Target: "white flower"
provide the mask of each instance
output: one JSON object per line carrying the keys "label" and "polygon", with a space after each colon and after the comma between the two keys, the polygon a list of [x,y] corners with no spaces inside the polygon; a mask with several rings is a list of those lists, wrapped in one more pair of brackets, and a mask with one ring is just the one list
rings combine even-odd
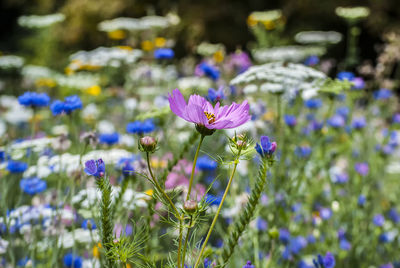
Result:
{"label": "white flower", "polygon": [[205,77],[199,77],[193,76],[191,77],[186,77],[178,79],[178,88],[182,89],[180,90],[191,89],[206,89],[210,88],[212,84],[211,80]]}
{"label": "white flower", "polygon": [[0,237],[0,254],[3,254],[7,252],[7,250],[9,243],[8,241],[4,240]]}
{"label": "white flower", "polygon": [[295,39],[298,43],[305,44],[334,44],[339,43],[342,39],[342,34],[338,32],[332,31],[302,31],[304,32],[300,32],[295,35]]}
{"label": "white flower", "polygon": [[83,119],[97,119],[100,113],[100,112],[97,107],[96,104],[92,103],[90,103],[83,109],[81,114]]}
{"label": "white flower", "polygon": [[59,13],[47,15],[42,16],[36,15],[26,16],[22,16],[18,18],[18,24],[21,26],[29,28],[42,28],[50,26],[56,23],[61,22],[65,20],[65,15],[64,15],[60,13]]}
{"label": "white flower", "polygon": [[24,63],[24,59],[22,57],[11,55],[8,55],[4,56],[0,56],[0,69],[5,69],[18,68],[22,67]]}
{"label": "white flower", "polygon": [[280,61],[299,62],[307,58],[308,56],[315,55],[319,56],[325,54],[326,50],[324,47],[295,46],[282,46],[284,47],[265,48],[252,50],[252,54],[256,61],[261,63],[266,62]]}
{"label": "white flower", "polygon": [[106,134],[111,134],[115,132],[115,127],[113,123],[109,121],[105,120],[100,120],[97,125],[97,130],[98,128],[99,133]]}
{"label": "white flower", "polygon": [[28,108],[26,108],[18,104],[14,106],[10,109],[4,114],[4,119],[9,123],[16,125],[20,123],[27,122],[32,118],[33,114],[32,110]]}
{"label": "white flower", "polygon": [[176,18],[170,22],[170,18],[158,16],[146,16],[141,18],[130,18],[122,17],[104,21],[98,24],[98,29],[101,31],[110,32],[118,30],[134,31],[138,31],[147,30],[153,28],[166,28],[170,26],[172,22],[176,23]]}
{"label": "white flower", "polygon": [[368,7],[364,7],[361,6],[357,7],[338,7],[334,10],[337,15],[346,19],[353,20],[358,20],[369,16],[370,12],[370,10]]}

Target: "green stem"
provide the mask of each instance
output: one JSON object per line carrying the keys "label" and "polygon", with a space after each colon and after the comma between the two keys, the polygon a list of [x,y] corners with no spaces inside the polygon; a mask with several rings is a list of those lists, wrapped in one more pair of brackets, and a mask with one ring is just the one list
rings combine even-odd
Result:
{"label": "green stem", "polygon": [[[182,247],[183,231],[183,224],[182,219],[179,219],[179,241],[178,250],[177,255],[178,253],[177,260],[177,268],[180,268],[181,266],[181,253]],[[183,265],[184,267],[184,260],[182,260]]]}
{"label": "green stem", "polygon": [[185,257],[187,248],[188,241],[192,223],[192,217],[191,215],[189,223],[189,227],[187,229],[187,233],[185,239],[182,258],[183,262],[182,268],[184,268]]}
{"label": "green stem", "polygon": [[239,158],[240,156],[241,150],[239,150],[238,155],[235,161],[234,167],[230,177],[226,188],[218,208],[211,225],[209,229],[208,233],[203,244],[198,257],[197,258],[194,268],[197,268],[201,260],[204,251],[213,229],[215,225],[219,215],[224,202],[230,187],[233,180],[234,175],[236,171],[237,166],[239,162]]}
{"label": "green stem", "polygon": [[146,156],[148,169],[154,185],[160,193],[162,193],[167,200],[171,206],[175,213],[175,215],[178,219],[182,219],[181,218],[180,214],[173,202],[164,190],[160,186],[155,178],[151,169],[149,157],[149,153],[147,152],[146,151]]}
{"label": "green stem", "polygon": [[201,145],[203,141],[205,136],[203,135],[201,135],[199,144],[198,145],[195,155],[193,165],[190,179],[189,184],[188,192],[186,198],[186,200],[189,200],[192,187],[193,181],[196,165],[197,160]]}

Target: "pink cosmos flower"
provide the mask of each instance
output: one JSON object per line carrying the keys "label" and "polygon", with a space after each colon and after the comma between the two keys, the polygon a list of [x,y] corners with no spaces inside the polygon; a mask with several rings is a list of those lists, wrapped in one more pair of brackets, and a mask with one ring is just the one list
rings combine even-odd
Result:
{"label": "pink cosmos flower", "polygon": [[246,100],[241,104],[234,103],[229,106],[224,106],[220,107],[219,101],[214,108],[205,98],[198,95],[191,95],[188,102],[186,102],[181,92],[176,88],[168,97],[170,108],[173,113],[187,121],[194,123],[198,126],[204,127],[210,130],[235,128],[245,123],[251,119],[249,112],[249,105]]}

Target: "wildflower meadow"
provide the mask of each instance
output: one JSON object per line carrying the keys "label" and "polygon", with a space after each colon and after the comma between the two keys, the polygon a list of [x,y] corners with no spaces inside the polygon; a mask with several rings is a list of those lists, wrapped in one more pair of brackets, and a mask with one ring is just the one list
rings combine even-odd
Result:
{"label": "wildflower meadow", "polygon": [[[0,267],[137,268],[271,268],[279,267],[322,268],[344,267],[387,268],[400,267],[400,109],[399,100],[400,66],[400,12],[397,6],[389,12],[391,1],[385,0],[386,10],[369,0],[359,7],[351,1],[326,1],[306,10],[326,17],[329,23],[300,24],[306,1],[297,1],[298,9],[285,2],[275,7],[233,1],[229,13],[236,19],[206,24],[212,13],[222,12],[217,3],[175,3],[131,4],[126,1],[49,1],[26,4],[6,1],[3,13],[9,16],[5,25],[13,25],[6,34],[1,34],[0,51]],[[202,6],[210,4],[205,14]],[[375,22],[381,27],[374,32]]]}

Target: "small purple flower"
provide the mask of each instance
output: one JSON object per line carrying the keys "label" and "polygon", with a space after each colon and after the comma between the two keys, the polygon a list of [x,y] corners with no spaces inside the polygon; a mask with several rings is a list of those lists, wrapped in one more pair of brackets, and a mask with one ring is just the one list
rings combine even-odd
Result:
{"label": "small purple flower", "polygon": [[312,55],[305,59],[304,64],[308,66],[312,66],[317,65],[320,61],[318,56],[314,55]]}
{"label": "small purple flower", "polygon": [[314,259],[313,261],[315,268],[334,268],[335,266],[335,259],[333,255],[329,252],[327,252],[325,256],[318,255],[318,256],[317,260]]}
{"label": "small purple flower", "polygon": [[271,157],[272,155],[275,151],[277,147],[277,146],[276,142],[270,142],[269,137],[267,136],[261,136],[260,143],[261,144],[256,143],[255,150],[263,157]]}
{"label": "small purple flower", "polygon": [[99,160],[90,160],[85,162],[85,168],[84,170],[86,174],[99,178],[104,176],[105,172],[105,164],[102,159],[97,159]]}
{"label": "small purple flower", "polygon": [[365,87],[365,82],[363,78],[359,77],[355,77],[351,82],[353,83],[353,85],[352,89],[359,90],[364,89]]}
{"label": "small purple flower", "polygon": [[358,205],[362,207],[362,205],[363,207],[366,201],[366,197],[363,195],[359,195],[358,200]]}
{"label": "small purple flower", "polygon": [[247,261],[246,265],[243,266],[243,268],[255,268],[254,264],[253,266],[251,262],[252,261]]}
{"label": "small purple flower", "polygon": [[224,106],[220,107],[219,101],[214,107],[204,98],[198,95],[191,95],[188,102],[186,102],[181,92],[176,88],[171,95],[170,93],[168,98],[172,112],[187,121],[194,123],[198,126],[204,127],[209,130],[222,129],[228,129],[237,127],[245,123],[251,119],[249,112],[249,105],[246,100],[241,104],[234,103],[229,106]]}
{"label": "small purple flower", "polygon": [[362,163],[356,163],[354,167],[357,173],[358,173],[362,176],[364,176],[368,175],[369,171],[369,167],[368,163],[364,162],[360,162]]}
{"label": "small purple flower", "polygon": [[355,77],[354,73],[346,71],[342,71],[337,74],[337,77],[338,79],[343,81],[344,80],[352,81]]}
{"label": "small purple flower", "polygon": [[396,209],[395,208],[391,208],[389,211],[388,215],[391,220],[396,224],[400,222],[400,215]]}
{"label": "small purple flower", "polygon": [[284,244],[288,244],[290,240],[291,236],[289,231],[287,229],[281,228],[279,231],[279,240]]}
{"label": "small purple flower", "polygon": [[326,220],[330,219],[332,217],[333,213],[331,209],[327,208],[324,208],[324,207],[320,209],[319,212],[321,219]]}
{"label": "small purple flower", "polygon": [[332,180],[333,182],[338,184],[342,184],[346,183],[349,179],[349,175],[346,173],[338,173],[340,174],[335,174],[333,179]]}
{"label": "small purple flower", "polygon": [[373,224],[379,227],[382,227],[385,221],[385,219],[383,215],[381,214],[376,214],[373,218]]}
{"label": "small purple flower", "polygon": [[295,153],[296,155],[301,158],[305,158],[309,157],[312,151],[311,147],[307,146],[298,146],[297,148],[296,146]]}
{"label": "small purple flower", "polygon": [[392,123],[395,124],[400,124],[400,113],[397,113],[393,115],[392,119]]}

